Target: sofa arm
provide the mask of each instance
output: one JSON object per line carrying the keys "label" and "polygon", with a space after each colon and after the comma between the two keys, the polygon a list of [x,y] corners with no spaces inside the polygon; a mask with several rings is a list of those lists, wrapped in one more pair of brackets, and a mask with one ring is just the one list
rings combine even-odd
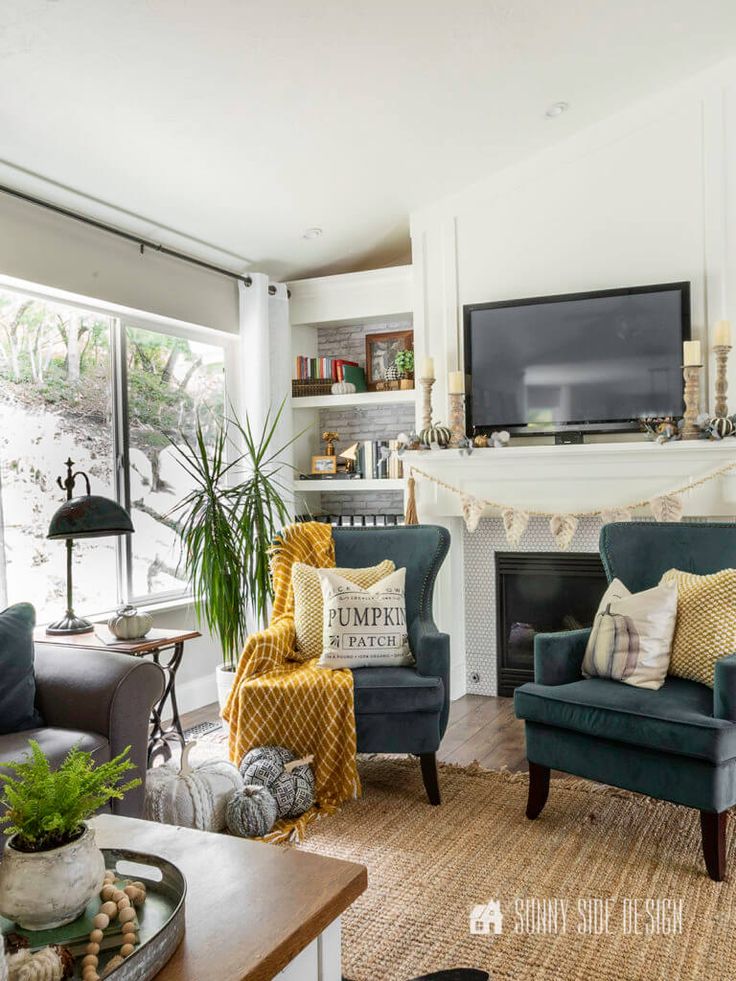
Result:
{"label": "sofa arm", "polygon": [[[164,692],[164,674],[161,668],[150,660],[111,651],[82,650],[37,644],[35,649],[36,701],[47,726],[95,732],[105,737],[109,743],[111,756],[117,755],[130,745],[130,757],[137,769],[136,776],[145,779],[150,714],[152,706]],[[129,792],[122,801],[112,801],[112,812],[133,816],[143,816],[144,785]]]}
{"label": "sofa arm", "polygon": [[438,631],[435,624],[431,621],[420,621],[414,639],[412,650],[416,660],[418,673],[425,676],[441,677],[444,687],[444,703],[440,718],[440,736],[444,734],[447,724],[449,713],[450,691],[450,638],[448,634]]}
{"label": "sofa arm", "polygon": [[730,654],[717,660],[715,666],[713,698],[713,712],[714,718],[736,721],[736,654]]}
{"label": "sofa arm", "polygon": [[544,685],[560,685],[580,680],[582,663],[591,628],[536,635],[534,641],[534,678],[536,683]]}

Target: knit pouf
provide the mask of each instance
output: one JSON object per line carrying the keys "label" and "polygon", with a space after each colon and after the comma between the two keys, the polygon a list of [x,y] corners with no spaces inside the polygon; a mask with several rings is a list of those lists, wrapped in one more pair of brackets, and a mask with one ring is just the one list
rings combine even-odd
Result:
{"label": "knit pouf", "polygon": [[268,789],[259,785],[254,784],[246,786],[231,797],[227,805],[226,812],[227,827],[231,834],[246,837],[262,837],[270,832],[278,816],[278,809],[276,801]]}
{"label": "knit pouf", "polygon": [[314,773],[307,762],[289,771],[285,770],[285,766],[296,759],[293,753],[283,747],[267,746],[254,748],[244,756],[240,766],[240,771],[246,785],[256,784],[267,788],[276,800],[279,817],[297,817],[314,805],[315,786]]}

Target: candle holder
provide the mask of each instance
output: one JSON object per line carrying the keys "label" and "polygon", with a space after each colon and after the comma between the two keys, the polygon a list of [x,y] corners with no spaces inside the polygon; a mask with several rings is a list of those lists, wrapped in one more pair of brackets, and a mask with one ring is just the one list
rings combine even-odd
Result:
{"label": "candle holder", "polygon": [[728,384],[727,379],[727,364],[731,345],[714,345],[716,364],[715,393],[715,416],[718,418],[725,418],[728,416],[727,395]]}
{"label": "candle holder", "polygon": [[421,378],[420,381],[423,391],[422,418],[422,431],[431,428],[432,420],[431,390],[436,378],[430,378]]}
{"label": "candle holder", "polygon": [[699,412],[700,390],[700,372],[702,365],[683,366],[685,411],[684,418],[684,425],[682,433],[682,440],[692,440],[701,438],[701,431],[697,424],[697,419]]}
{"label": "candle holder", "polygon": [[462,393],[449,393],[449,415],[451,434],[450,447],[457,447],[461,442],[465,440],[465,418],[464,405],[465,395]]}

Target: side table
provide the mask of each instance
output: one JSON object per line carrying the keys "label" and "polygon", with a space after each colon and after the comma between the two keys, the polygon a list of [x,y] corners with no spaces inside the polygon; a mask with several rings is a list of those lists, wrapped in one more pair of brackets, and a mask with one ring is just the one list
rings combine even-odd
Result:
{"label": "side table", "polygon": [[[151,715],[151,728],[148,745],[148,767],[159,754],[165,761],[171,758],[170,740],[175,740],[184,745],[184,736],[179,715],[175,688],[176,674],[182,659],[185,641],[201,636],[197,630],[169,630],[161,628],[152,628],[144,638],[132,641],[118,641],[109,644],[102,640],[96,632],[73,635],[50,635],[45,632],[45,626],[38,626],[34,632],[34,644],[83,649],[108,650],[139,657],[150,656],[162,668],[166,677],[165,689],[159,702],[153,707]],[[163,714],[168,701],[171,707],[171,725],[164,729]],[[107,634],[107,626],[96,624],[96,629]]]}

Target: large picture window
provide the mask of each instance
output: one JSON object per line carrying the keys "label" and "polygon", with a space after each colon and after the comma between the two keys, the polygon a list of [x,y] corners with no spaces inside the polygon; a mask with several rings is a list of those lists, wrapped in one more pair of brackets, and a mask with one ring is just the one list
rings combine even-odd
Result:
{"label": "large picture window", "polygon": [[64,497],[56,482],[68,457],[89,474],[93,492],[115,498],[129,510],[136,532],[129,538],[105,538],[76,542],[74,552],[75,605],[86,614],[110,610],[123,601],[154,602],[186,595],[188,587],[179,567],[179,542],[171,509],[188,492],[187,475],[176,461],[170,442],[191,435],[198,415],[206,422],[221,418],[226,402],[227,346],[232,342],[209,331],[118,316],[0,287],[0,605],[25,600],[34,603],[41,624],[57,616],[64,605],[65,583],[64,552],[59,543],[46,540],[49,519]]}

